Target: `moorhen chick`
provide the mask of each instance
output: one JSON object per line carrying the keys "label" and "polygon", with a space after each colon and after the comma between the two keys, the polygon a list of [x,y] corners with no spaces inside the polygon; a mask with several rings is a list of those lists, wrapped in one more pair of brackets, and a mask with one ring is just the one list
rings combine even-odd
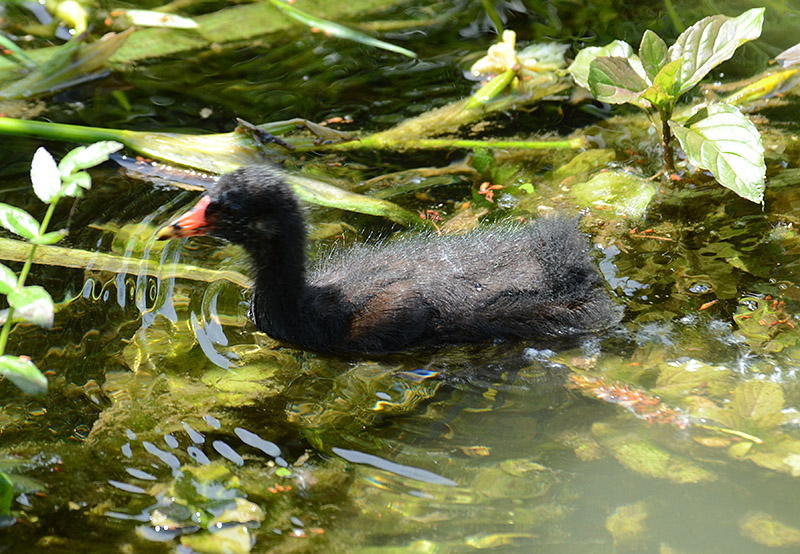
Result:
{"label": "moorhen chick", "polygon": [[586,241],[577,231],[577,220],[560,217],[543,217],[532,223],[508,228],[489,228],[461,236],[428,236],[408,238],[377,246],[357,246],[306,270],[306,227],[297,199],[278,171],[265,165],[240,169],[223,176],[193,208],[157,232],[159,240],[209,234],[243,246],[253,261],[255,278],[249,315],[257,327],[279,341],[320,352],[377,354],[404,351],[414,348],[497,339],[565,339],[605,330],[619,323],[620,310],[603,291],[601,279],[588,254]]}

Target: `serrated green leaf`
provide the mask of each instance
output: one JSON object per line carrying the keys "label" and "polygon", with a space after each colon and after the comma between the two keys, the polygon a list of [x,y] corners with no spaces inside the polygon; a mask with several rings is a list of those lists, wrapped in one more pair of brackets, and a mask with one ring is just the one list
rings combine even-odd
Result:
{"label": "serrated green leaf", "polygon": [[34,154],[31,166],[30,174],[31,180],[35,194],[45,203],[50,203],[54,197],[56,197],[61,187],[61,176],[56,163],[51,154],[43,147],[39,147]]}
{"label": "serrated green leaf", "polygon": [[3,264],[0,264],[0,294],[5,294],[7,295],[17,287],[17,282],[18,282],[16,274],[9,268]]}
{"label": "serrated green leaf", "polygon": [[23,288],[15,290],[8,294],[8,302],[15,310],[15,315],[18,315],[28,322],[44,327],[51,328],[54,320],[54,303],[49,293],[43,288],[39,286],[27,286]]}
{"label": "serrated green leaf", "polygon": [[567,69],[577,84],[583,88],[590,89],[589,82],[590,65],[597,57],[623,57],[628,58],[632,66],[641,76],[645,75],[644,69],[641,67],[641,63],[630,45],[622,41],[616,40],[602,47],[590,47],[580,50],[576,56],[574,61]]}
{"label": "serrated green leaf", "polygon": [[665,42],[657,34],[650,30],[646,30],[641,41],[639,51],[639,57],[647,77],[652,81],[659,72],[669,61],[669,52]]}
{"label": "serrated green leaf", "polygon": [[714,104],[707,107],[708,117],[694,123],[689,127],[685,127],[674,121],[669,121],[669,125],[682,147],[691,163],[701,168],[711,171],[719,183],[748,200],[758,203],[762,202],[765,185],[765,172],[764,149],[760,135],[754,124],[734,107],[724,104]]}
{"label": "serrated green leaf", "polygon": [[58,166],[61,176],[65,179],[77,170],[87,169],[100,164],[108,160],[109,155],[124,147],[121,143],[113,141],[100,141],[87,146],[82,146],[74,149],[64,156]]}
{"label": "serrated green leaf", "polygon": [[38,235],[40,225],[36,219],[25,211],[19,208],[4,203],[0,203],[0,226],[26,239],[31,239]]}
{"label": "serrated green leaf", "polygon": [[641,92],[648,88],[648,84],[631,66],[628,59],[623,57],[600,57],[593,60],[590,65],[589,84],[592,93],[599,101],[617,104],[629,102],[635,104],[639,97]]}
{"label": "serrated green leaf", "polygon": [[4,355],[0,357],[0,374],[9,379],[14,385],[27,394],[34,395],[43,394],[47,392],[48,383],[46,378],[33,363],[29,357],[19,356]]}
{"label": "serrated green leaf", "polygon": [[54,244],[58,242],[68,234],[66,230],[55,231],[46,233],[40,236],[32,238],[31,242],[35,244],[44,245]]}
{"label": "serrated green leaf", "polygon": [[745,12],[738,17],[734,18],[718,15],[704,18],[682,33],[669,49],[670,59],[674,60],[683,57],[684,61],[681,73],[681,94],[692,88],[715,67],[733,56],[736,49],[743,43],[759,37],[761,33],[765,8],[755,8]]}

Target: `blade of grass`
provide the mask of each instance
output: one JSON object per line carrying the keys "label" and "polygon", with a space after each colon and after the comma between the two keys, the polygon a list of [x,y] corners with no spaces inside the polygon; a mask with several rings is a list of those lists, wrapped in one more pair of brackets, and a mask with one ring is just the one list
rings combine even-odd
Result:
{"label": "blade of grass", "polygon": [[281,0],[269,0],[269,2],[280,10],[286,15],[310,27],[310,28],[319,30],[329,36],[333,36],[401,54],[411,58],[418,58],[417,54],[410,50],[372,37],[339,24],[313,16],[290,5]]}
{"label": "blade of grass", "polygon": [[4,33],[0,32],[0,45],[11,53],[11,59],[27,68],[32,70],[37,68],[38,64],[23,51],[17,44],[7,37]]}

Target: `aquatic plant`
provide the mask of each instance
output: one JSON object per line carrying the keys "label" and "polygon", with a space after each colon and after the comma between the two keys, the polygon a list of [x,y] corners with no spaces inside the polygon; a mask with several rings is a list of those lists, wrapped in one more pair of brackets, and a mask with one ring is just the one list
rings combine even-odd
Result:
{"label": "aquatic plant", "polygon": [[747,199],[760,204],[763,198],[765,172],[764,150],[759,133],[754,124],[733,105],[725,102],[706,102],[695,107],[691,113],[674,114],[679,99],[692,89],[716,66],[732,57],[738,46],[760,36],[764,17],[764,7],[749,10],[736,18],[717,15],[702,19],[683,32],[670,48],[656,33],[649,30],[644,33],[637,55],[631,46],[622,41],[615,41],[605,46],[586,48],[580,51],[568,69],[576,83],[590,90],[597,100],[614,104],[629,103],[642,109],[656,126],[655,113],[659,116],[665,168],[670,172],[675,171],[671,140],[674,134],[691,164],[709,170],[719,183]]}
{"label": "aquatic plant", "polygon": [[13,322],[21,320],[45,327],[52,327],[55,309],[51,295],[43,287],[25,285],[38,246],[53,244],[61,240],[67,233],[62,230],[46,232],[58,201],[64,196],[79,198],[91,185],[91,176],[84,170],[106,161],[110,154],[122,148],[123,144],[107,141],[96,143],[87,147],[82,146],[72,150],[57,164],[47,150],[40,146],[34,155],[31,167],[31,180],[34,192],[40,200],[48,205],[48,209],[42,221],[37,220],[25,210],[0,202],[0,226],[30,242],[31,248],[19,276],[7,266],[0,264],[0,294],[6,295],[10,307],[5,312],[5,320],[0,336],[0,374],[7,378],[26,394],[44,394],[47,390],[47,380],[28,355],[5,355],[5,350]]}

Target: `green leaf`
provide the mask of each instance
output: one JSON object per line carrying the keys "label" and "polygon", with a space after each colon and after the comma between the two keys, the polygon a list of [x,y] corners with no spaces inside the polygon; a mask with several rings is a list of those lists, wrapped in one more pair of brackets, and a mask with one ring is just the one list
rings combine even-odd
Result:
{"label": "green leaf", "polygon": [[641,92],[648,88],[648,84],[633,68],[627,58],[621,57],[598,57],[590,65],[589,80],[588,80],[591,92],[599,101],[617,104],[629,102],[635,104],[639,97]]}
{"label": "green leaf", "polygon": [[669,49],[670,59],[674,60],[683,57],[684,61],[681,73],[681,84],[680,95],[693,87],[716,66],[732,57],[736,49],[743,43],[759,37],[761,33],[765,8],[755,8],[745,12],[736,18],[718,15],[704,18],[682,33]]}
{"label": "green leaf", "polygon": [[9,379],[14,385],[27,394],[34,395],[39,395],[47,392],[48,383],[46,378],[27,356],[18,356],[4,355],[0,357],[0,374]]}
{"label": "green leaf", "polygon": [[682,59],[678,59],[664,66],[655,77],[652,84],[641,96],[661,110],[671,113],[677,100],[680,87],[679,75],[682,63]]}
{"label": "green leaf", "polygon": [[751,379],[740,384],[734,389],[731,407],[742,422],[763,430],[769,430],[783,423],[785,417],[782,411],[784,406],[784,398],[782,386],[778,383]]}
{"label": "green leaf", "polygon": [[0,472],[0,515],[7,516],[10,514],[11,503],[14,495],[14,489],[13,484],[8,476],[4,472]]}
{"label": "green leaf", "polygon": [[68,234],[66,230],[55,231],[46,233],[40,236],[31,239],[31,243],[42,245],[46,245],[53,244],[58,242]]}
{"label": "green leaf", "polygon": [[124,147],[121,143],[114,141],[100,141],[87,146],[82,146],[72,150],[64,156],[58,165],[62,178],[66,179],[68,177],[78,170],[90,168],[100,164],[108,160],[109,155]]}
{"label": "green leaf", "polygon": [[623,57],[628,58],[631,64],[640,76],[644,76],[645,73],[638,58],[635,54],[631,46],[623,41],[616,40],[602,47],[591,47],[585,48],[578,52],[573,62],[567,69],[577,84],[583,88],[590,89],[589,82],[590,65],[597,57]]}
{"label": "green leaf", "polygon": [[7,295],[17,287],[17,276],[11,269],[0,263],[0,294],[5,294]]}
{"label": "green leaf", "polygon": [[15,290],[8,294],[8,302],[15,310],[15,315],[18,315],[28,322],[44,327],[48,328],[52,327],[54,316],[54,303],[49,293],[43,288],[39,286],[28,286],[21,289]]}
{"label": "green leaf", "polygon": [[509,69],[496,76],[474,93],[464,108],[469,109],[477,107],[490,101],[506,90],[516,76],[518,72],[513,69]]}
{"label": "green leaf", "polygon": [[739,522],[739,529],[742,535],[755,542],[762,545],[774,548],[785,548],[800,545],[800,529],[788,525],[775,519],[771,514],[760,512],[748,512]]}
{"label": "green leaf", "polygon": [[79,171],[70,175],[64,179],[64,195],[71,197],[81,197],[84,189],[88,190],[91,186],[91,177],[86,171]]}
{"label": "green leaf", "polygon": [[684,457],[665,450],[660,446],[648,441],[638,440],[630,436],[625,440],[621,440],[620,436],[609,445],[614,456],[620,463],[628,469],[640,474],[656,478],[669,480],[680,484],[714,481],[718,479],[716,475],[702,466]]}
{"label": "green leaf", "polygon": [[714,104],[707,107],[708,117],[694,123],[687,128],[674,121],[668,121],[672,130],[691,163],[701,168],[711,171],[719,183],[752,202],[760,203],[763,199],[765,174],[764,149],[760,135],[754,124],[734,107],[724,104]]}
{"label": "green leaf", "polygon": [[43,147],[39,147],[34,154],[31,166],[30,174],[31,180],[35,194],[45,203],[50,203],[58,194],[61,188],[61,176],[55,161],[50,153]]}
{"label": "green leaf", "polygon": [[669,61],[669,52],[665,42],[655,33],[650,30],[646,30],[641,40],[639,51],[639,56],[645,72],[651,82],[659,72]]}
{"label": "green leaf", "polygon": [[19,208],[4,203],[0,203],[0,226],[14,233],[27,239],[31,239],[38,235],[40,225],[37,220],[25,211]]}
{"label": "green leaf", "polygon": [[653,183],[629,173],[622,171],[597,172],[590,180],[572,185],[570,192],[578,201],[581,206],[588,207],[600,205],[611,209],[615,212],[623,214],[632,220],[643,216],[647,207],[654,196],[657,190]]}
{"label": "green leaf", "polygon": [[334,36],[367,45],[398,53],[411,58],[417,58],[416,53],[399,46],[379,40],[339,24],[314,16],[296,8],[281,0],[268,0],[271,4],[279,9],[286,15],[310,27],[318,30],[329,36]]}
{"label": "green leaf", "polygon": [[660,364],[660,369],[655,388],[650,391],[657,396],[673,400],[682,400],[695,391],[702,391],[707,394],[718,395],[724,395],[731,389],[732,371],[726,367],[709,365],[694,359],[690,359],[685,362],[671,362]]}

